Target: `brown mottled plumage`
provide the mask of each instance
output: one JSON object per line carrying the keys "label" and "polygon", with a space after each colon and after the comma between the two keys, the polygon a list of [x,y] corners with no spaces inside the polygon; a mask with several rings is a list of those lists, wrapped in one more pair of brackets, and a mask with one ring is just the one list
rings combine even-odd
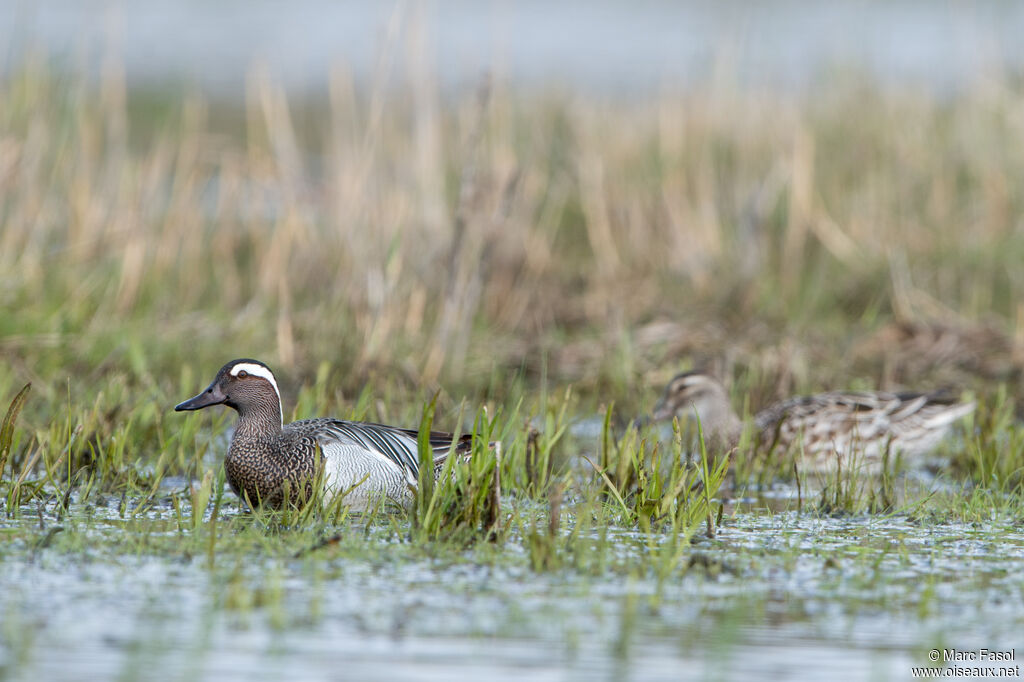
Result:
{"label": "brown mottled plumage", "polygon": [[[411,500],[411,491],[418,482],[418,431],[377,424],[325,418],[303,420],[284,425],[279,391],[273,373],[264,363],[250,359],[239,359],[227,363],[204,392],[176,406],[175,411],[194,410],[223,403],[239,412],[239,418],[225,461],[227,479],[233,490],[254,505],[281,506],[287,496],[295,502],[310,498],[318,474],[322,472],[325,486],[331,492],[345,494],[344,503],[356,510],[365,510],[383,497],[404,504]],[[431,431],[430,437],[436,476],[450,451],[467,457],[471,450],[471,437],[466,434],[453,444],[452,434]]]}
{"label": "brown mottled plumage", "polygon": [[[801,463],[804,469],[821,471],[835,468],[839,462],[856,465],[861,470],[878,470],[884,451],[889,448],[911,458],[927,453],[943,439],[953,423],[974,410],[974,402],[965,403],[945,393],[830,392],[787,400],[770,406],[754,415],[755,443],[760,452],[785,451],[802,446],[804,456]],[[703,372],[687,372],[678,375],[670,381],[653,414],[655,420],[698,415],[707,438],[715,448],[734,447],[739,441],[744,425],[732,408],[724,385]]]}

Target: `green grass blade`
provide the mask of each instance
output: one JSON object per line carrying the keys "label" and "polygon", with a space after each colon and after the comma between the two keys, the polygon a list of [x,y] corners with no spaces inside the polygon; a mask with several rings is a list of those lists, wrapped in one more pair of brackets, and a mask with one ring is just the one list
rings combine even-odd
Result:
{"label": "green grass blade", "polygon": [[14,398],[11,403],[0,427],[0,480],[2,480],[7,461],[9,457],[15,424],[19,414],[26,401],[31,386],[31,382],[23,387]]}
{"label": "green grass blade", "polygon": [[435,480],[434,475],[434,460],[433,451],[430,444],[430,434],[436,410],[438,396],[436,392],[429,402],[424,405],[418,433],[418,451],[419,469],[413,518],[414,526],[423,526],[427,519],[428,506],[433,497]]}

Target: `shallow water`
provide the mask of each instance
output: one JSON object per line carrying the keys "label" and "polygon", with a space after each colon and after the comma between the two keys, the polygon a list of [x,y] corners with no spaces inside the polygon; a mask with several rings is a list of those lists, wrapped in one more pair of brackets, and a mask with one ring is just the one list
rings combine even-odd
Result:
{"label": "shallow water", "polygon": [[1024,533],[1007,523],[921,525],[900,517],[825,518],[794,512],[737,511],[726,519],[717,539],[695,538],[690,569],[660,584],[642,564],[647,541],[640,531],[612,529],[613,569],[592,575],[566,567],[551,573],[532,572],[521,539],[513,533],[499,554],[486,547],[440,557],[413,550],[394,529],[352,522],[339,529],[346,541],[297,558],[277,552],[219,553],[212,569],[201,552],[162,554],[140,538],[178,534],[169,507],[127,524],[112,504],[93,508],[90,518],[69,516],[48,547],[31,547],[47,535],[35,513],[0,522],[0,675],[10,679],[252,679],[364,677],[403,680],[445,680],[472,676],[487,679],[750,679],[903,679],[913,665],[929,665],[924,653],[934,647],[1021,649],[1024,624]]}

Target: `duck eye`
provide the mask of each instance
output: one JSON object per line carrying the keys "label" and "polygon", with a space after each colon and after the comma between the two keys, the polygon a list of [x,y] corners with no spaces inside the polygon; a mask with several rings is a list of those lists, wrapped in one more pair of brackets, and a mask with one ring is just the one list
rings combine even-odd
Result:
{"label": "duck eye", "polygon": [[241,370],[235,375],[239,378],[245,378],[248,376],[248,372],[245,370]]}

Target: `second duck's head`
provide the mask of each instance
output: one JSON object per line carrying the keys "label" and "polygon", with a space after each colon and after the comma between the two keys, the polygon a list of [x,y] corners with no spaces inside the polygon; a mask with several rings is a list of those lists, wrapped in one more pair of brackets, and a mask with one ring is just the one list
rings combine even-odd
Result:
{"label": "second duck's head", "polygon": [[695,412],[702,422],[724,418],[722,411],[730,411],[729,397],[723,385],[707,373],[700,371],[689,371],[677,375],[668,383],[664,392],[654,409],[652,419],[656,421],[669,420],[677,416],[681,419],[693,417]]}
{"label": "second duck's head", "polygon": [[221,368],[209,386],[201,393],[175,406],[175,411],[185,411],[196,410],[215,405],[223,404],[236,410],[243,416],[256,412],[267,412],[269,417],[279,417],[283,420],[279,388],[273,373],[267,365],[257,360],[244,358],[230,361]]}

